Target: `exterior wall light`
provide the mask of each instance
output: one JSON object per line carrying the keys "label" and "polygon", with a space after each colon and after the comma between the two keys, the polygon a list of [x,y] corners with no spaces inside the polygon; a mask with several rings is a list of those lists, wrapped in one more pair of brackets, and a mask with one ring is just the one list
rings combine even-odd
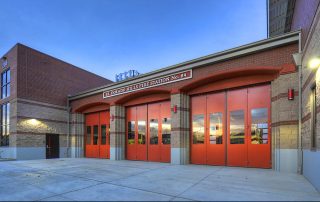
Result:
{"label": "exterior wall light", "polygon": [[29,121],[28,119],[28,124],[34,126],[36,126],[42,123],[36,119],[30,119]]}
{"label": "exterior wall light", "polygon": [[320,57],[315,57],[317,58],[312,58],[309,62],[308,66],[312,69],[315,69],[320,67]]}

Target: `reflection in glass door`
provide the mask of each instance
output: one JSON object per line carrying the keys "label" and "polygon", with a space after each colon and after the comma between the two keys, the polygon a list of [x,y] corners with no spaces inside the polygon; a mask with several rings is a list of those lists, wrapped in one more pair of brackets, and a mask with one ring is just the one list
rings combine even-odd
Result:
{"label": "reflection in glass door", "polygon": [[227,101],[228,107],[227,105],[228,123],[228,129],[227,160],[227,166],[236,166],[247,167],[247,133],[246,129],[247,117],[247,89],[241,89],[239,90],[232,90],[227,92]]}
{"label": "reflection in glass door", "polygon": [[225,138],[225,126],[226,118],[225,114],[226,106],[226,95],[225,91],[220,93],[216,93],[207,95],[207,118],[208,126],[206,138],[206,153],[207,159],[206,163],[209,165],[218,165],[222,166],[226,164],[225,157],[225,145],[226,143]]}
{"label": "reflection in glass door", "polygon": [[126,120],[127,124],[126,129],[126,158],[129,160],[141,160],[145,161],[166,162],[170,162],[171,154],[171,120],[170,101],[165,101],[167,102],[162,102],[131,107],[127,107],[126,112]]}
{"label": "reflection in glass door", "polygon": [[244,111],[242,110],[239,110],[235,111],[231,111],[230,114],[230,133],[229,131],[230,137],[230,144],[244,144],[245,142],[245,128]]}
{"label": "reflection in glass door", "polygon": [[270,86],[257,86],[257,87],[248,88],[248,134],[250,134],[248,138],[248,167],[271,168],[271,139],[270,132],[271,134],[270,121],[270,99]]}
{"label": "reflection in glass door", "polygon": [[266,85],[240,89],[217,93],[212,93],[205,95],[191,97],[191,163],[195,164],[222,165],[248,167],[271,168],[270,157],[270,86]]}

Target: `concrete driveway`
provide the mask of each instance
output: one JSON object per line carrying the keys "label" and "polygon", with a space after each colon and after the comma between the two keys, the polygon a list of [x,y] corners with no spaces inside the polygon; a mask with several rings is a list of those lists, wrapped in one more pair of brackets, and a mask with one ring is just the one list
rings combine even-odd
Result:
{"label": "concrete driveway", "polygon": [[204,166],[194,165],[181,166],[159,163],[132,161],[113,161],[97,159],[55,159],[53,160],[5,161],[0,162],[0,200],[41,200],[45,201],[72,200],[78,201],[99,200],[193,200],[287,200],[320,200],[320,195],[304,177],[300,175],[275,172],[271,170],[225,167]]}

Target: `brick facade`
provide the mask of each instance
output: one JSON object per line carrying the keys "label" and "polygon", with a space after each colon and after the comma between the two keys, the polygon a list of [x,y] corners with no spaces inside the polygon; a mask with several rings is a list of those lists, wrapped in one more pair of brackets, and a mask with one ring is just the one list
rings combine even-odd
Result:
{"label": "brick facade", "polygon": [[110,159],[113,160],[121,160],[125,159],[125,136],[126,132],[125,119],[125,108],[119,105],[115,105],[110,107],[111,120],[110,121]]}
{"label": "brick facade", "polygon": [[10,126],[9,147],[0,147],[0,153],[2,158],[26,159],[39,158],[45,158],[46,134],[59,134],[60,153],[60,157],[65,157],[69,156],[67,149],[70,144],[68,124],[69,114],[67,107],[67,101],[68,95],[110,83],[112,82],[108,80],[67,63],[21,44],[18,44],[3,56],[7,58],[8,64],[8,68],[0,70],[5,72],[9,67],[11,80],[10,83],[10,96],[0,100],[0,104],[10,102]]}
{"label": "brick facade", "polygon": [[189,164],[190,142],[190,97],[185,94],[172,94],[171,97],[171,109],[177,106],[177,110],[176,114],[172,109],[171,112],[172,123],[171,128],[171,162],[174,164]]}

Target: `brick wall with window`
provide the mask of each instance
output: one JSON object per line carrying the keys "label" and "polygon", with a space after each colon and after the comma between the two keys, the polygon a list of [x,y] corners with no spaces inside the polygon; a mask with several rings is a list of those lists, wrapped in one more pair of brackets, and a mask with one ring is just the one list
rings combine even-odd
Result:
{"label": "brick wall with window", "polygon": [[9,142],[10,128],[10,103],[4,103],[6,104],[2,104],[1,109],[1,119],[0,134],[1,146],[9,146]]}
{"label": "brick wall with window", "polygon": [[10,73],[10,69],[6,69],[3,73],[2,71],[1,78],[1,99],[6,98],[10,96],[10,79],[11,81]]}

